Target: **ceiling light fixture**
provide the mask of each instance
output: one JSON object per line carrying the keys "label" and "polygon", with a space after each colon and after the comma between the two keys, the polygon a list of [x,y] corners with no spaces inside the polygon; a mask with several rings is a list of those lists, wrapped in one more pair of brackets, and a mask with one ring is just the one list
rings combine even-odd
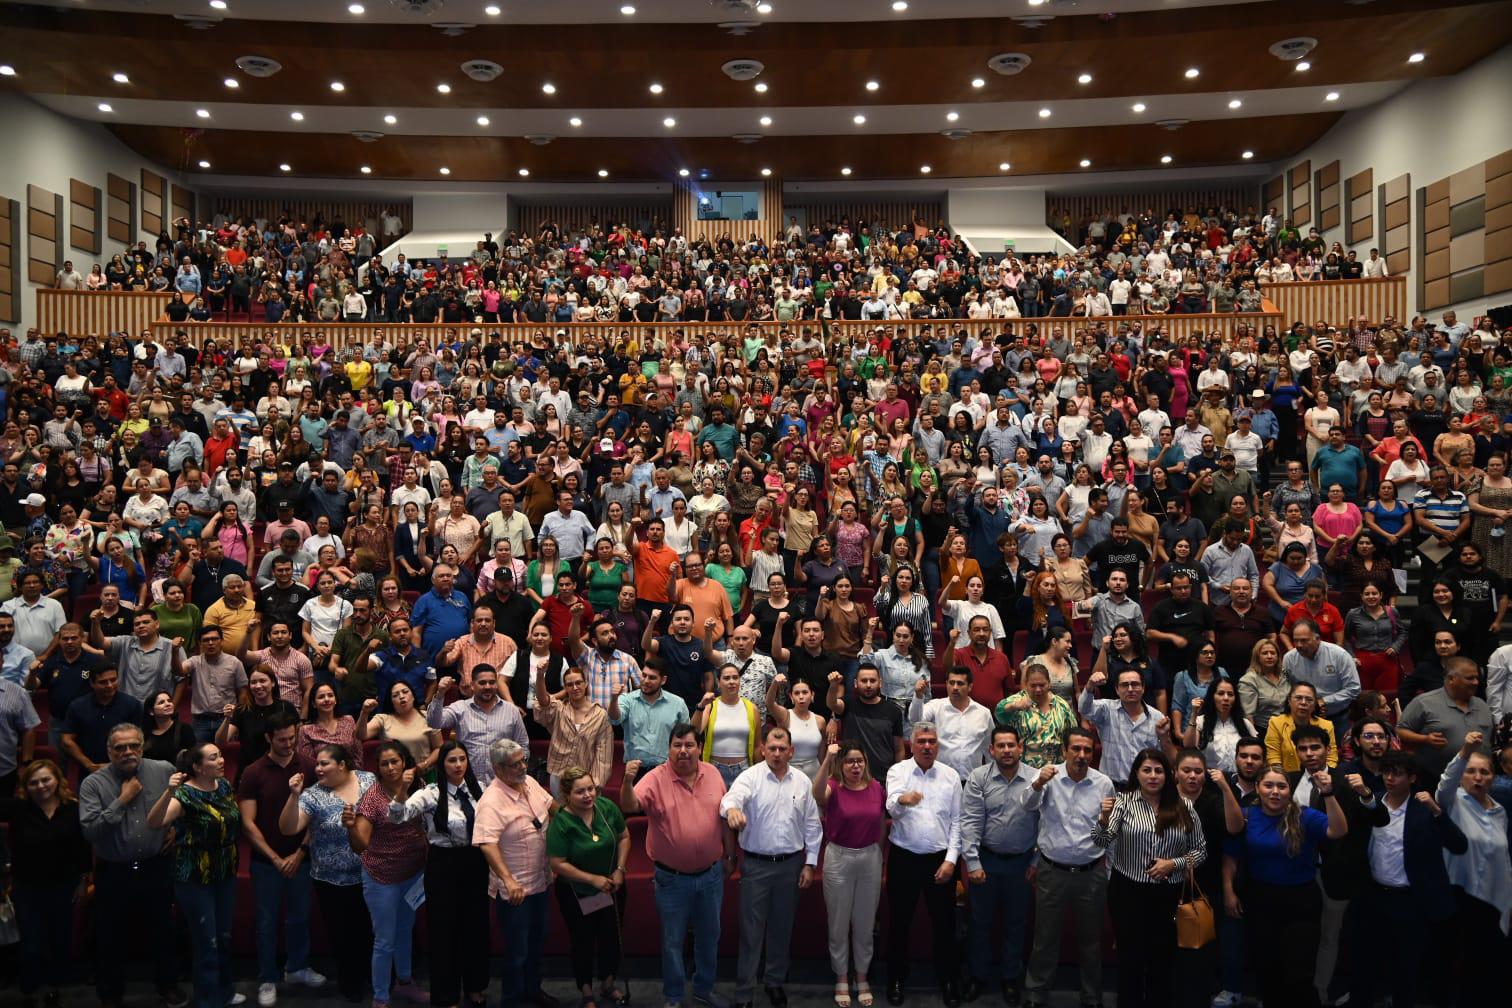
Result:
{"label": "ceiling light fixture", "polygon": [[1232,110],[1236,110],[1242,107],[1243,101],[1236,98],[1230,100],[1228,103],[1228,108]]}
{"label": "ceiling light fixture", "polygon": [[648,89],[650,93],[658,95],[663,93],[664,89],[660,83],[653,82]]}
{"label": "ceiling light fixture", "polygon": [[764,177],[769,177],[772,173],[772,169],[768,167],[761,168],[761,175]]}
{"label": "ceiling light fixture", "polygon": [[288,172],[292,170],[291,164],[286,163],[282,163],[279,165],[279,169],[284,172]]}
{"label": "ceiling light fixture", "polygon": [[441,175],[449,175],[451,171],[449,167],[443,166],[438,169],[438,170]]}
{"label": "ceiling light fixture", "polygon": [[348,6],[349,13],[359,16],[365,13],[365,7],[359,3],[353,3]]}
{"label": "ceiling light fixture", "polygon": [[211,167],[211,163],[207,160],[198,160],[198,166],[202,169],[208,169]]}
{"label": "ceiling light fixture", "polygon": [[383,117],[384,124],[393,125],[397,124],[397,117],[392,114],[388,114]]}
{"label": "ceiling light fixture", "polygon": [[329,86],[333,92],[343,92],[345,89],[344,83],[340,81],[332,81]]}
{"label": "ceiling light fixture", "polygon": [[574,116],[569,119],[569,125],[573,127],[582,127],[583,121],[580,117]]}
{"label": "ceiling light fixture", "polygon": [[489,16],[496,17],[501,14],[501,8],[496,5],[489,5],[484,8],[484,13]]}
{"label": "ceiling light fixture", "polygon": [[1011,168],[1011,164],[1008,162],[1001,162],[998,167],[1000,171],[1009,171]]}
{"label": "ceiling light fixture", "polygon": [[948,122],[956,122],[959,118],[959,113],[955,111],[951,111],[946,114],[946,118]]}
{"label": "ceiling light fixture", "polygon": [[1090,167],[1092,162],[1088,159],[1083,159],[1079,162],[1079,166],[1084,169]]}
{"label": "ceiling light fixture", "polygon": [[844,176],[848,176],[852,173],[852,169],[847,166],[842,168],[840,173]]}
{"label": "ceiling light fixture", "polygon": [[1196,79],[1200,74],[1200,69],[1192,67],[1185,71],[1184,76],[1188,79]]}
{"label": "ceiling light fixture", "polygon": [[690,174],[689,169],[685,168],[681,168],[678,172],[679,177],[687,178]]}
{"label": "ceiling light fixture", "polygon": [[209,0],[209,6],[214,9],[219,10],[226,10],[228,5],[227,5],[226,0]]}
{"label": "ceiling light fixture", "polygon": [[547,82],[548,83],[543,83],[542,88],[543,93],[550,95],[555,94],[557,89],[554,84]]}
{"label": "ceiling light fixture", "polygon": [[1086,85],[1091,83],[1094,77],[1089,73],[1083,73],[1078,76],[1077,81],[1079,84]]}
{"label": "ceiling light fixture", "polygon": [[773,122],[772,118],[769,116],[762,116],[759,120],[760,125],[767,127],[771,126]]}
{"label": "ceiling light fixture", "polygon": [[1324,100],[1328,102],[1333,102],[1339,100],[1340,96],[1339,92],[1331,91],[1326,94]]}
{"label": "ceiling light fixture", "polygon": [[1242,153],[1241,157],[1246,160],[1253,159],[1255,153],[1251,150],[1246,150]]}
{"label": "ceiling light fixture", "polygon": [[920,166],[919,171],[923,174],[928,174],[932,171],[932,167],[926,164]]}
{"label": "ceiling light fixture", "polygon": [[305,117],[303,113],[299,111],[294,111],[290,113],[290,118],[295,121],[303,121]]}
{"label": "ceiling light fixture", "polygon": [[440,83],[435,86],[437,91],[442,94],[446,94],[450,93],[451,89],[450,85],[446,83]]}
{"label": "ceiling light fixture", "polygon": [[1170,164],[1173,159],[1171,155],[1167,154],[1162,156],[1160,160],[1162,164]]}
{"label": "ceiling light fixture", "polygon": [[1415,64],[1422,63],[1426,57],[1423,52],[1414,52],[1409,56],[1407,61],[1411,64]]}
{"label": "ceiling light fixture", "polygon": [[[609,172],[605,169],[599,169],[597,174],[601,178],[608,178]],[[631,10],[633,11],[633,7]]]}
{"label": "ceiling light fixture", "polygon": [[1305,72],[1311,69],[1311,62],[1305,61],[1299,61],[1295,66],[1295,72]]}
{"label": "ceiling light fixture", "polygon": [[530,173],[529,168],[521,167],[518,171],[518,175],[522,177],[528,177]]}
{"label": "ceiling light fixture", "polygon": [[620,7],[621,14],[627,16],[633,16],[636,12],[636,8],[632,5],[627,4]]}
{"label": "ceiling light fixture", "polygon": [[866,81],[865,87],[869,92],[874,92],[880,89],[880,83],[874,80]]}
{"label": "ceiling light fixture", "polygon": [[239,88],[239,81],[234,78],[228,78],[224,79],[223,83],[226,88],[233,89]]}
{"label": "ceiling light fixture", "polygon": [[362,174],[371,174],[372,170],[370,166],[364,165],[359,169]]}
{"label": "ceiling light fixture", "polygon": [[1038,114],[1039,118],[1045,119],[1051,117],[1052,113],[1051,109],[1047,107],[1039,109]]}
{"label": "ceiling light fixture", "polygon": [[756,9],[758,13],[765,15],[772,13],[773,9],[771,3],[759,3]]}
{"label": "ceiling light fixture", "polygon": [[894,0],[891,6],[895,12],[903,12],[907,10],[909,5],[905,0]]}
{"label": "ceiling light fixture", "polygon": [[978,89],[985,87],[986,81],[982,78],[978,77],[972,79],[971,84],[972,87]]}
{"label": "ceiling light fixture", "polygon": [[758,93],[767,93],[769,85],[764,82],[757,82],[754,86],[754,90]]}
{"label": "ceiling light fixture", "polygon": [[490,125],[490,119],[486,116],[478,116],[476,119],[477,125],[481,127],[486,127]]}
{"label": "ceiling light fixture", "polygon": [[853,123],[856,125],[864,125],[867,120],[865,116],[861,114],[857,114],[853,116]]}
{"label": "ceiling light fixture", "polygon": [[210,118],[211,114],[208,109],[201,108],[196,110],[197,117],[204,119]]}
{"label": "ceiling light fixture", "polygon": [[11,77],[16,76],[16,70],[11,64],[0,65],[0,76]]}
{"label": "ceiling light fixture", "polygon": [[115,83],[122,84],[129,84],[130,82],[128,75],[122,72],[118,72],[113,74],[112,78]]}
{"label": "ceiling light fixture", "polygon": [[1145,112],[1147,108],[1146,104],[1142,102],[1136,102],[1131,107],[1132,111],[1137,114]]}
{"label": "ceiling light fixture", "polygon": [[113,109],[111,105],[107,103],[100,103],[98,106],[98,110],[103,113],[109,113],[113,111]]}
{"label": "ceiling light fixture", "polygon": [[676,119],[672,117],[667,117],[662,121],[665,128],[674,128],[676,125]]}

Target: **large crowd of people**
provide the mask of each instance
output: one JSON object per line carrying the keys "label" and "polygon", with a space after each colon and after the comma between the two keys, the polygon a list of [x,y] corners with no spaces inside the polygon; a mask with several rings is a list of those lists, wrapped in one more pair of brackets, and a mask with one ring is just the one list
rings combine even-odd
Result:
{"label": "large crowd of people", "polygon": [[[901,1005],[931,981],[944,1003],[1046,1004],[1070,926],[1079,1003],[1103,1003],[1104,916],[1112,920],[1119,1006],[1339,1005],[1488,1004],[1502,987],[1512,914],[1512,645],[1503,646],[1512,510],[1512,340],[1490,320],[1355,318],[1257,331],[1239,321],[1185,340],[1127,314],[1245,309],[1264,266],[1296,252],[1273,213],[1126,214],[1063,257],[980,259],[942,227],[837,221],[766,244],[623,226],[483,239],[463,261],[395,262],[316,223],[217,220],[122,254],[219,311],[264,308],[256,335],[225,346],[195,334],[0,333],[0,799],[22,955],[21,993],[51,1006],[84,960],[105,1008],[120,1006],[134,954],[169,1007],[222,1008],[303,987],[359,1001],[478,1005],[554,1007],[542,984],[553,914],[565,925],[570,978],[581,1008],[627,1005],[626,906],[654,904],[666,1004],[785,1008],[790,956],[829,957],[837,1008]],[[233,921],[250,902],[256,982],[238,992]],[[282,319],[389,322],[339,346]],[[732,990],[720,994],[721,920],[738,920]],[[93,910],[93,950],[76,959],[76,902]]]}

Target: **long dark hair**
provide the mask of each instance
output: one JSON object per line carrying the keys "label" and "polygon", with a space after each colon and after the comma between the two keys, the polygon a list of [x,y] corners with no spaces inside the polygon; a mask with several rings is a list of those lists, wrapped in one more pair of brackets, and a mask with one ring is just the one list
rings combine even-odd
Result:
{"label": "long dark hair", "polygon": [[1131,765],[1129,780],[1135,786],[1137,795],[1139,770],[1146,763],[1155,762],[1164,770],[1164,781],[1159,794],[1159,803],[1156,814],[1156,832],[1162,834],[1168,829],[1176,827],[1189,831],[1193,828],[1193,821],[1188,805],[1180,796],[1172,767],[1161,751],[1153,748],[1145,748],[1136,755]]}
{"label": "long dark hair", "polygon": [[1234,699],[1229,719],[1242,737],[1247,734],[1244,725],[1246,716],[1236,684],[1220,675],[1215,674],[1207,686],[1203,699],[1203,725],[1199,732],[1198,748],[1204,751],[1211,742],[1219,720],[1216,713],[1215,695],[1220,684],[1227,683],[1234,692]]}
{"label": "long dark hair", "polygon": [[[448,822],[449,785],[445,771],[445,761],[451,752],[460,750],[466,755],[465,747],[455,740],[448,740],[440,748],[436,765],[438,769],[437,787],[438,797],[433,819],[434,828],[439,834],[446,835],[449,829]],[[482,789],[474,774],[470,761],[464,774],[463,785],[475,802],[482,797]]]}

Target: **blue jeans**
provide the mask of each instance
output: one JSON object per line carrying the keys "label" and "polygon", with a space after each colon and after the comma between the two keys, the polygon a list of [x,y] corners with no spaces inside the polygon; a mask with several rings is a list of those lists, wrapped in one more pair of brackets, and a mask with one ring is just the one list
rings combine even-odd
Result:
{"label": "blue jeans", "polygon": [[309,966],[311,885],[309,859],[302,860],[293,878],[286,878],[270,863],[252,860],[250,869],[255,901],[255,929],[259,983],[277,983],[281,978],[278,962],[278,933],[280,920],[285,921],[286,972],[297,972]]}
{"label": "blue jeans", "polygon": [[701,995],[712,992],[715,984],[724,880],[722,865],[717,863],[699,875],[678,875],[658,867],[654,869],[653,881],[655,898],[662,929],[662,967],[664,999],[669,1002],[682,1002],[685,997],[684,939],[691,926],[693,935],[694,967],[693,985],[695,993]]}
{"label": "blue jeans", "polygon": [[505,943],[501,988],[500,1008],[519,1008],[524,995],[540,990],[540,965],[548,923],[548,891],[527,895],[518,907],[503,899],[496,900],[496,910]]}
{"label": "blue jeans", "polygon": [[[981,864],[987,876],[983,883],[970,885],[968,889],[971,911],[970,969],[973,976],[983,983],[998,978],[1004,981],[1018,982],[1024,973],[1024,944],[1028,914],[1032,899],[1032,886],[1024,876],[1032,860],[1032,851],[1009,857],[1003,857],[983,847],[979,850]],[[994,969],[992,942],[995,918],[1000,912],[1002,917],[1001,962]]]}
{"label": "blue jeans", "polygon": [[395,973],[402,982],[412,981],[412,953],[415,912],[405,897],[421,877],[421,873],[398,883],[378,883],[364,868],[362,874],[364,899],[368,907],[373,929],[373,942],[371,964],[373,1000],[387,1002],[390,998],[390,979]]}
{"label": "blue jeans", "polygon": [[928,598],[934,599],[938,598],[942,585],[942,578],[940,568],[940,558],[938,549],[926,549],[921,559],[920,572]]}
{"label": "blue jeans", "polygon": [[192,948],[193,997],[195,1008],[224,1008],[233,993],[231,973],[231,949],[233,902],[235,878],[231,877],[210,884],[174,882],[175,898],[186,919]]}
{"label": "blue jeans", "polygon": [[213,742],[216,731],[223,719],[223,715],[219,713],[192,714],[192,729],[195,740],[199,743]]}

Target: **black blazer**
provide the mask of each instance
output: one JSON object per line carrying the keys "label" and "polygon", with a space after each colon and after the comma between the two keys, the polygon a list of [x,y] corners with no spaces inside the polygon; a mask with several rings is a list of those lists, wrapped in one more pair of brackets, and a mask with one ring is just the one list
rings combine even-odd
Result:
{"label": "black blazer", "polygon": [[396,563],[396,573],[398,573],[397,561],[401,556],[413,567],[420,569],[420,558],[429,552],[430,535],[423,516],[417,527],[419,527],[419,539],[418,543],[411,535],[410,526],[402,521],[395,531],[393,553]]}
{"label": "black blazer", "polygon": [[[1324,891],[1333,900],[1348,900],[1358,893],[1370,879],[1367,847],[1371,828],[1389,824],[1389,815],[1383,803],[1376,799],[1373,806],[1366,806],[1348,785],[1346,778],[1348,772],[1340,768],[1329,768],[1333,784],[1333,792],[1338,798],[1349,827],[1348,834],[1337,840],[1325,840],[1320,847],[1322,880]],[[1321,812],[1325,811],[1325,797],[1314,788],[1309,806]],[[1302,770],[1286,774],[1295,789],[1303,774]]]}
{"label": "black blazer", "polygon": [[1405,868],[1414,899],[1420,901],[1423,912],[1430,920],[1439,921],[1449,918],[1455,911],[1455,901],[1450,885],[1442,852],[1446,850],[1454,854],[1464,854],[1468,848],[1468,840],[1445,809],[1436,816],[1414,797],[1408,799],[1406,815],[1403,825],[1403,841]]}

